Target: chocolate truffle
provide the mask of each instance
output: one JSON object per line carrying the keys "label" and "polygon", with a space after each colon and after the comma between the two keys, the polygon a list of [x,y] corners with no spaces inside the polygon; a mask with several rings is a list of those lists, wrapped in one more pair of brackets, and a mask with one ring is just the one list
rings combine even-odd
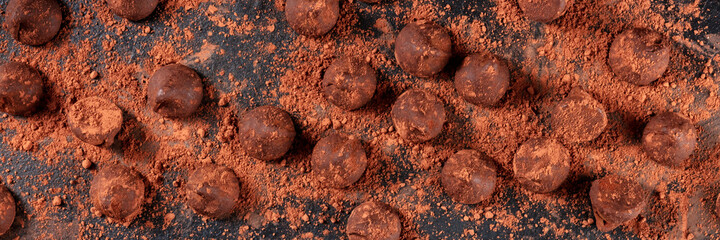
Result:
{"label": "chocolate truffle", "polygon": [[609,50],[608,63],[617,78],[632,83],[639,85],[646,85],[660,78],[668,68],[670,57],[670,43],[662,34],[648,29],[634,28],[625,31],[616,37]]}
{"label": "chocolate truffle", "polygon": [[546,139],[531,139],[522,144],[515,155],[513,163],[513,169],[516,180],[527,190],[539,193],[546,193],[556,190],[566,179],[570,170],[570,163],[571,157],[568,149],[561,144],[554,140]]}
{"label": "chocolate truffle", "polygon": [[147,17],[152,14],[158,4],[158,0],[107,0],[108,5],[114,14],[132,21],[138,21],[143,19]]}
{"label": "chocolate truffle", "polygon": [[392,107],[391,112],[392,121],[399,135],[410,142],[419,143],[427,141],[435,137],[441,133],[444,124],[446,120],[446,115],[444,105],[436,95],[423,90],[411,89],[400,95]]}
{"label": "chocolate truffle", "polygon": [[490,54],[472,54],[464,59],[463,63],[457,71],[455,77],[454,85],[460,96],[470,103],[479,106],[492,106],[498,103],[505,94],[509,86],[510,73],[506,64]]}
{"label": "chocolate truffle", "polygon": [[16,213],[16,204],[14,199],[12,195],[8,189],[4,186],[0,185],[0,236],[6,233],[11,227],[15,217]]}
{"label": "chocolate truffle", "polygon": [[125,223],[129,223],[138,215],[142,212],[142,206],[145,200],[145,182],[139,173],[127,167],[120,165],[109,165],[100,170],[93,180],[90,189],[90,198],[96,210],[114,220]]}
{"label": "chocolate truffle", "polygon": [[432,22],[424,21],[420,21],[411,23],[404,27],[396,38],[395,47],[395,56],[399,64],[404,71],[412,75],[419,77],[430,77],[442,71],[447,64],[452,54],[452,40],[446,29]]}
{"label": "chocolate truffle", "polygon": [[366,240],[370,239],[377,240],[395,240],[400,239],[402,228],[401,222],[398,214],[386,204],[372,201],[369,201],[357,206],[351,213],[348,219],[346,230],[346,234],[350,240]]}
{"label": "chocolate truffle", "polygon": [[344,188],[354,183],[361,177],[365,170],[367,165],[367,159],[365,151],[360,141],[356,138],[334,133],[332,133],[320,140],[315,146],[313,150],[311,161],[312,168],[319,181],[330,187],[339,188]]}
{"label": "chocolate truffle", "polygon": [[149,80],[147,92],[147,100],[149,105],[152,110],[165,117],[187,117],[194,113],[199,107],[203,98],[203,86],[200,78],[194,70],[183,65],[177,64],[171,64],[158,69]]}
{"label": "chocolate truffle", "polygon": [[335,26],[340,14],[339,0],[286,0],[285,14],[289,24],[297,33],[312,37],[317,37],[326,34]]}
{"label": "chocolate truffle", "polygon": [[44,93],[42,77],[39,72],[32,67],[26,64],[17,62],[9,62],[4,64],[0,65],[0,110],[13,115],[26,116],[33,112],[39,104]]}
{"label": "chocolate truffle", "polygon": [[76,102],[69,110],[67,114],[67,121],[70,129],[76,137],[85,142],[97,146],[111,146],[122,127],[123,121],[122,111],[118,106],[111,102],[102,98],[96,97],[89,97]]}
{"label": "chocolate truffle", "polygon": [[697,131],[693,124],[686,118],[676,113],[672,113],[668,112],[652,117],[644,130],[642,140],[642,145],[645,152],[653,159],[659,163],[676,167],[683,167],[696,148],[698,135]]}
{"label": "chocolate truffle", "polygon": [[610,231],[620,225],[637,217],[644,209],[647,202],[648,192],[637,182],[614,175],[609,175],[593,182],[589,194],[598,229],[602,231]]}
{"label": "chocolate truffle", "polygon": [[200,167],[190,174],[186,185],[188,205],[196,212],[202,215],[212,218],[221,219],[229,217],[233,213],[240,195],[240,184],[237,177],[233,171],[229,168],[213,164],[209,164]]}
{"label": "chocolate truffle", "polygon": [[273,106],[261,106],[245,113],[239,120],[239,141],[242,147],[249,156],[262,160],[268,161],[277,159],[283,156],[291,147],[296,134],[292,120],[289,114],[283,110]]}
{"label": "chocolate truffle", "polygon": [[12,0],[7,4],[5,19],[5,26],[12,37],[16,40],[27,45],[41,45],[50,41],[56,36],[60,29],[63,18],[60,4],[55,0]]}
{"label": "chocolate truffle", "polygon": [[444,189],[445,193],[455,201],[465,204],[475,204],[490,198],[496,187],[497,177],[496,168],[492,162],[475,150],[461,150],[450,157],[446,162],[441,171],[441,183]]}
{"label": "chocolate truffle", "polygon": [[345,110],[353,110],[361,107],[371,100],[376,89],[377,77],[373,68],[366,62],[355,58],[344,57],[334,60],[330,67],[326,71],[321,84],[326,99],[331,103]]}
{"label": "chocolate truffle", "polygon": [[555,105],[551,110],[550,125],[555,135],[562,138],[569,143],[575,143],[591,141],[599,136],[603,132],[607,125],[608,121],[603,105],[598,102],[594,98],[584,91],[577,88],[573,88],[567,97]]}
{"label": "chocolate truffle", "polygon": [[518,4],[520,8],[526,17],[530,19],[535,21],[547,23],[552,21],[562,16],[566,11],[574,2],[574,0],[518,0]]}

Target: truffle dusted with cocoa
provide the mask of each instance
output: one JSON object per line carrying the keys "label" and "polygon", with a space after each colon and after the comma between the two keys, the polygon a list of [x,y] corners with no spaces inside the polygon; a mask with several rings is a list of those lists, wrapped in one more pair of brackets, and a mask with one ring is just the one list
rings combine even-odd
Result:
{"label": "truffle dusted with cocoa", "polygon": [[395,240],[399,239],[402,231],[402,227],[399,216],[396,212],[387,205],[379,202],[369,201],[358,206],[351,212],[347,222],[346,233],[350,240],[364,240],[368,239],[381,240]]}
{"label": "truffle dusted with cocoa", "polygon": [[94,178],[90,187],[90,198],[93,204],[94,208],[102,214],[122,223],[129,223],[142,212],[143,204],[145,201],[145,193],[146,185],[141,175],[131,168],[120,165],[110,165],[102,168]]}
{"label": "truffle dusted with cocoa", "polygon": [[188,206],[201,215],[212,218],[221,219],[229,217],[234,211],[240,196],[240,184],[237,177],[233,171],[229,168],[213,164],[208,164],[199,167],[191,173],[188,179],[186,187],[187,199]]}
{"label": "truffle dusted with cocoa", "polygon": [[398,63],[404,71],[417,77],[430,77],[442,71],[447,64],[452,55],[452,40],[447,30],[443,27],[432,22],[421,20],[407,25],[403,28],[397,37],[395,43],[395,56]]}
{"label": "truffle dusted with cocoa", "polygon": [[357,138],[336,133],[332,133],[321,139],[315,146],[312,153],[311,163],[313,172],[321,183],[334,188],[342,188],[347,187],[356,182],[364,174],[367,164],[367,157],[364,148]]}
{"label": "truffle dusted with cocoa", "polygon": [[690,121],[690,120],[676,113],[672,113],[668,112],[657,115],[651,118],[644,130],[642,140],[642,146],[645,152],[653,159],[659,163],[676,167],[681,167],[685,166],[687,161],[695,150],[697,146],[698,131]]}
{"label": "truffle dusted with cocoa", "polygon": [[562,138],[568,143],[575,143],[591,141],[599,136],[604,130],[608,124],[608,120],[603,105],[596,100],[588,93],[578,88],[573,88],[567,97],[555,105],[550,112],[550,125],[555,136]]}
{"label": "truffle dusted with cocoa", "polygon": [[121,109],[113,103],[105,99],[97,97],[91,97],[80,100],[71,106],[67,114],[67,118],[68,126],[75,136],[79,139],[89,144],[108,147],[113,144],[116,136],[121,130],[123,123],[123,114]]}
{"label": "truffle dusted with cocoa", "polygon": [[446,112],[443,104],[437,96],[424,90],[415,89],[411,89],[400,95],[393,105],[391,111],[392,120],[399,135],[410,142],[419,143],[424,142],[436,137],[442,132],[443,126],[446,120]]}
{"label": "truffle dusted with cocoa", "polygon": [[132,21],[138,21],[146,18],[152,14],[158,4],[159,0],[107,0],[107,4],[114,14]]}
{"label": "truffle dusted with cocoa", "polygon": [[238,123],[239,133],[239,142],[248,156],[262,160],[268,161],[277,159],[285,155],[291,147],[296,134],[293,122],[289,114],[283,110],[273,106],[261,106],[243,114]]}
{"label": "truffle dusted with cocoa", "polygon": [[374,69],[366,62],[356,58],[348,57],[342,57],[336,59],[326,71],[321,84],[325,98],[331,103],[345,110],[354,110],[363,106],[371,100],[375,92],[377,83],[377,76]]}
{"label": "truffle dusted with cocoa", "polygon": [[444,189],[445,193],[455,201],[465,204],[475,204],[490,198],[495,191],[497,180],[497,170],[494,164],[485,156],[474,150],[461,150],[450,157],[446,162],[441,171],[441,183]]}
{"label": "truffle dusted with cocoa", "polygon": [[52,40],[58,33],[61,27],[63,19],[61,6],[57,0],[10,0],[5,11],[5,26],[12,37],[23,44],[36,46],[44,44]]}
{"label": "truffle dusted with cocoa", "polygon": [[332,30],[338,20],[340,13],[340,4],[339,0],[286,0],[285,5],[285,16],[290,26],[299,34],[314,37],[322,36]]}
{"label": "truffle dusted with cocoa", "polygon": [[11,193],[4,185],[0,185],[0,236],[6,233],[11,227],[16,215],[16,205],[15,200]]}
{"label": "truffle dusted with cocoa", "polygon": [[41,74],[32,67],[24,63],[16,62],[8,62],[0,65],[0,110],[13,115],[25,116],[29,115],[36,110],[44,95],[43,84],[43,78]]}
{"label": "truffle dusted with cocoa", "polygon": [[149,107],[154,111],[165,117],[187,117],[193,114],[199,107],[203,98],[203,87],[201,79],[197,73],[192,69],[180,64],[171,64],[158,69],[149,80],[147,92],[147,99]]}
{"label": "truffle dusted with cocoa", "polygon": [[470,103],[479,106],[492,106],[497,104],[505,94],[509,86],[510,77],[510,73],[506,64],[493,55],[487,54],[473,54],[466,57],[458,70],[456,71],[454,85],[460,96]]}
{"label": "truffle dusted with cocoa", "polygon": [[524,15],[528,18],[535,21],[547,23],[561,17],[571,7],[575,0],[518,0],[518,4]]}
{"label": "truffle dusted with cocoa", "polygon": [[668,67],[671,53],[670,44],[666,37],[659,33],[648,29],[638,28],[633,28],[625,31],[618,35],[613,42],[609,50],[608,63],[615,75],[618,79],[639,85],[647,85],[658,79],[664,74]]}
{"label": "truffle dusted with cocoa", "polygon": [[649,193],[637,182],[614,175],[610,175],[594,181],[591,186],[589,194],[597,227],[602,231],[610,231],[622,224],[636,218],[644,209],[647,203]]}
{"label": "truffle dusted with cocoa", "polygon": [[522,144],[516,153],[513,162],[513,170],[515,179],[527,190],[539,193],[547,193],[556,190],[566,179],[569,174],[571,157],[568,149],[558,142],[550,139],[531,139]]}

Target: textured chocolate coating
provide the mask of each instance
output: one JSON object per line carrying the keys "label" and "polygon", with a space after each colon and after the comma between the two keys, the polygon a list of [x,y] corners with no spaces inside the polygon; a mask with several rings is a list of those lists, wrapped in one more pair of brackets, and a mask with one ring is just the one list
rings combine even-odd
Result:
{"label": "textured chocolate coating", "polygon": [[147,92],[147,99],[149,107],[154,111],[165,117],[186,117],[192,115],[199,107],[203,98],[203,87],[201,79],[193,69],[179,64],[171,64],[158,69],[149,80]]}
{"label": "textured chocolate coating", "polygon": [[664,74],[668,67],[670,60],[670,42],[662,34],[648,29],[635,28],[626,30],[617,36],[610,47],[608,58],[608,63],[615,75],[618,79],[640,85],[647,85],[658,79]]}
{"label": "textured chocolate coating", "polygon": [[513,169],[516,180],[527,190],[539,193],[547,193],[556,190],[566,179],[569,174],[571,157],[568,149],[558,142],[554,140],[546,139],[531,139],[522,144],[515,155],[513,163]]}
{"label": "textured chocolate coating", "polygon": [[239,142],[249,156],[262,160],[268,161],[277,159],[283,156],[291,147],[296,134],[292,120],[289,114],[283,110],[273,106],[261,106],[245,113],[239,120]]}
{"label": "textured chocolate coating", "polygon": [[475,204],[490,198],[495,191],[497,179],[497,170],[493,163],[488,159],[475,150],[461,150],[450,157],[446,162],[441,171],[441,183],[444,189],[445,193],[455,201],[465,204]]}
{"label": "textured chocolate coating", "polygon": [[107,0],[108,5],[114,14],[132,21],[138,21],[143,19],[151,15],[155,9],[158,4],[158,0]]}
{"label": "textured chocolate coating", "polygon": [[375,92],[377,83],[377,76],[373,68],[367,62],[354,58],[342,57],[333,61],[331,65],[326,71],[321,84],[326,99],[331,103],[345,110],[353,110],[362,107],[371,100]]}
{"label": "textured chocolate coating", "polygon": [[367,165],[367,157],[364,148],[358,139],[335,133],[332,133],[320,140],[314,147],[311,160],[312,170],[320,182],[328,186],[336,188],[342,188],[347,187],[354,183],[361,177],[365,170]]}
{"label": "textured chocolate coating", "polygon": [[382,1],[383,0],[360,0],[361,2],[370,3],[378,3]]}
{"label": "textured chocolate coating", "polygon": [[219,219],[223,219],[232,215],[240,196],[240,184],[237,177],[233,171],[229,168],[213,164],[208,164],[200,167],[190,174],[186,187],[188,205],[196,212],[207,217]]}
{"label": "textured chocolate coating", "polygon": [[642,146],[645,152],[653,159],[659,163],[677,167],[682,167],[686,165],[686,162],[694,151],[697,145],[698,132],[690,120],[676,113],[672,113],[668,112],[652,117],[644,130],[642,140]]}
{"label": "textured chocolate coating", "polygon": [[452,39],[445,28],[432,22],[420,21],[408,24],[404,27],[396,38],[395,47],[395,56],[398,63],[405,72],[418,77],[430,77],[442,71],[447,64],[452,54]]}
{"label": "textured chocolate coating", "polygon": [[472,54],[464,59],[463,63],[456,72],[454,84],[457,92],[467,101],[478,106],[492,106],[498,103],[505,94],[509,86],[510,74],[509,70],[506,64],[490,54]]}
{"label": "textured chocolate coating", "polygon": [[648,192],[637,182],[613,175],[609,175],[597,180],[593,182],[589,193],[598,229],[602,231],[610,231],[620,225],[637,217],[647,204]]}
{"label": "textured chocolate coating", "polygon": [[14,199],[12,195],[8,189],[4,186],[0,184],[0,236],[6,233],[11,227],[15,217],[16,213],[16,204]]}
{"label": "textured chocolate coating", "polygon": [[312,37],[322,36],[332,30],[338,20],[340,13],[339,0],[287,0],[285,7],[285,14],[289,24],[297,33]]}
{"label": "textured chocolate coating", "polygon": [[446,120],[446,113],[443,104],[437,96],[431,93],[421,90],[415,89],[411,89],[400,95],[392,107],[391,113],[392,121],[400,136],[409,141],[418,143],[427,141],[437,136],[442,132],[443,126]]}
{"label": "textured chocolate coating", "polygon": [[95,208],[103,214],[115,220],[125,223],[130,222],[142,212],[142,206],[145,200],[145,192],[146,186],[141,175],[134,170],[121,165],[112,165],[102,168],[93,180],[90,189],[90,198]]}
{"label": "textured chocolate coating", "polygon": [[42,77],[40,73],[32,67],[24,63],[16,62],[10,62],[0,65],[0,110],[13,115],[26,116],[36,110],[44,94]]}
{"label": "textured chocolate coating", "polygon": [[121,130],[123,122],[122,110],[113,103],[105,99],[97,97],[90,97],[77,101],[69,110],[67,116],[67,120],[69,128],[78,139],[90,144],[100,146],[98,145],[108,146],[112,145],[116,136]]}
{"label": "textured chocolate coating", "polygon": [[586,92],[577,88],[573,88],[567,97],[555,105],[550,114],[550,125],[556,136],[563,139],[568,143],[574,143],[591,141],[596,138],[603,132],[607,125],[608,121],[603,105],[596,100]]}
{"label": "textured chocolate coating", "polygon": [[346,234],[350,240],[395,240],[400,239],[400,235],[402,231],[402,227],[399,216],[395,211],[385,204],[371,201],[358,205],[351,213],[348,219],[346,230]]}
{"label": "textured chocolate coating", "polygon": [[574,0],[518,0],[518,4],[524,15],[528,18],[535,21],[547,23],[552,21],[562,16],[570,7],[574,2]]}
{"label": "textured chocolate coating", "polygon": [[7,4],[5,19],[5,27],[14,39],[26,45],[42,45],[52,40],[58,33],[61,27],[63,18],[60,4],[55,0],[12,0]]}

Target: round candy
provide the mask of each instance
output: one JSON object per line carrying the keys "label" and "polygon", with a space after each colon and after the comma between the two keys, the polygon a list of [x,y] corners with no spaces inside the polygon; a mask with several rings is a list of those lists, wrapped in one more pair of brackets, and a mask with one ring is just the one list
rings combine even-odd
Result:
{"label": "round candy", "polygon": [[518,0],[518,4],[520,8],[526,17],[530,19],[535,21],[547,23],[560,17],[572,6],[574,0]]}
{"label": "round candy", "polygon": [[566,142],[571,143],[585,142],[590,141],[596,138],[603,132],[607,125],[608,121],[604,108],[600,103],[587,93],[577,88],[573,88],[567,97],[554,106],[550,113],[550,125],[556,136],[563,138]]}
{"label": "round candy", "polygon": [[326,99],[333,104],[345,110],[353,110],[362,107],[371,100],[376,89],[377,81],[377,77],[375,71],[367,62],[354,58],[343,57],[336,59],[326,71],[321,85]]}
{"label": "round candy", "polygon": [[520,184],[527,190],[539,193],[546,193],[556,190],[566,179],[570,170],[570,163],[571,157],[568,149],[561,144],[554,140],[544,139],[531,139],[522,144],[515,155],[513,163],[513,169],[515,177]]}
{"label": "round candy", "polygon": [[285,14],[289,24],[297,33],[308,36],[315,37],[323,35],[327,33],[335,26],[340,14],[339,0],[286,0]]}
{"label": "round candy", "polygon": [[419,77],[430,77],[442,71],[447,64],[452,54],[452,40],[446,29],[432,22],[422,21],[411,23],[405,26],[396,38],[395,47],[395,56],[399,64],[404,71],[412,75]]}
{"label": "round candy", "polygon": [[9,62],[4,64],[0,65],[0,110],[13,115],[27,116],[35,110],[41,101],[44,93],[42,77],[39,72],[32,67],[26,64],[17,62]]}
{"label": "round candy", "polygon": [[388,206],[386,204],[370,201],[357,206],[351,213],[348,219],[346,230],[347,235],[350,240],[365,240],[369,239],[378,240],[395,240],[400,239],[400,235],[402,230],[402,226],[400,220],[399,215]]}
{"label": "round candy", "polygon": [[610,175],[594,181],[591,186],[590,193],[590,197],[598,229],[602,231],[609,231],[624,223],[637,217],[644,209],[647,203],[648,194],[639,183],[614,175]]}
{"label": "round candy", "polygon": [[474,54],[465,58],[462,64],[455,74],[455,78],[454,85],[460,96],[470,103],[479,106],[492,106],[498,103],[505,94],[509,86],[510,74],[509,70],[506,64],[494,56],[487,54]]}
{"label": "round candy", "polygon": [[361,143],[357,138],[349,137],[340,134],[334,133],[321,139],[315,146],[313,150],[311,161],[312,168],[319,181],[328,186],[336,188],[344,188],[354,183],[361,177],[365,170],[367,165],[367,159],[365,151]]}
{"label": "round candy", "polygon": [[698,132],[690,120],[676,113],[670,113],[668,112],[652,117],[643,132],[642,143],[643,148],[650,157],[659,163],[677,167],[682,167],[694,151],[697,145]]}
{"label": "round candy", "polygon": [[107,0],[108,5],[114,14],[132,21],[138,21],[143,19],[147,17],[152,14],[158,4],[158,0]]}
{"label": "round candy", "polygon": [[120,222],[130,222],[142,212],[142,206],[145,200],[145,183],[139,173],[127,167],[119,165],[111,165],[103,168],[95,177],[92,182],[90,189],[90,198],[95,208],[101,213],[111,218]]}
{"label": "round candy", "polygon": [[478,152],[474,150],[461,150],[450,157],[442,168],[441,175],[441,182],[446,194],[456,201],[465,204],[475,204],[490,198],[495,190],[497,181],[496,166]]}
{"label": "round candy", "polygon": [[289,114],[283,110],[273,106],[261,106],[245,113],[239,120],[239,142],[249,156],[262,160],[268,161],[277,159],[283,156],[291,147],[296,134],[293,122]]}
{"label": "round candy", "polygon": [[24,44],[31,45],[41,45],[50,41],[58,34],[63,20],[61,7],[57,0],[10,0],[6,8],[5,25],[11,36],[16,40]]}
{"label": "round candy", "polygon": [[435,137],[441,133],[444,124],[446,120],[446,114],[444,106],[438,97],[431,93],[421,90],[413,89],[407,91],[400,96],[392,106],[391,115],[394,125],[397,130],[399,135],[410,142],[418,143],[427,141]]}
{"label": "round candy", "polygon": [[240,193],[240,184],[236,175],[231,169],[213,164],[209,164],[200,167],[190,174],[186,187],[188,205],[199,214],[212,218],[221,219],[229,217],[233,212],[239,199]]}
{"label": "round candy", "polygon": [[105,99],[97,97],[89,97],[76,102],[69,110],[67,114],[67,120],[69,128],[77,138],[87,143],[98,146],[102,145],[107,147],[113,144],[116,136],[121,130],[123,122],[122,110],[113,103]]}
{"label": "round candy", "polygon": [[187,117],[194,113],[199,107],[203,98],[203,87],[201,79],[194,70],[183,65],[177,64],[171,64],[158,69],[149,80],[147,92],[147,100],[149,105],[152,110],[165,117]]}
{"label": "round candy", "polygon": [[10,191],[4,186],[0,185],[0,236],[6,233],[10,229],[15,218],[16,212],[16,204],[14,199]]}
{"label": "round candy", "polygon": [[619,79],[639,85],[646,85],[658,79],[664,74],[668,67],[670,59],[670,43],[662,34],[648,29],[634,28],[625,31],[616,37],[610,48],[608,58],[608,63],[612,70]]}

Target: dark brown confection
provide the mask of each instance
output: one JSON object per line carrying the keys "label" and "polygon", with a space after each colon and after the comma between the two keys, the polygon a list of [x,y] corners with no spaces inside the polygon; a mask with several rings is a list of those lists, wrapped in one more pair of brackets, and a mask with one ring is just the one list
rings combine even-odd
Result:
{"label": "dark brown confection", "polygon": [[158,69],[149,80],[147,92],[147,99],[149,107],[154,111],[165,117],[187,117],[194,113],[199,107],[203,98],[203,87],[201,79],[196,72],[192,69],[180,64],[171,64]]}
{"label": "dark brown confection", "polygon": [[339,188],[343,188],[349,186],[354,183],[361,177],[365,170],[367,165],[367,160],[366,153],[360,141],[356,138],[334,133],[332,133],[321,139],[315,146],[312,154],[311,165],[314,173],[320,182],[330,187]]}
{"label": "dark brown confection", "polygon": [[555,105],[551,111],[550,122],[551,127],[554,132],[555,136],[559,137],[570,143],[586,142],[595,139],[603,132],[607,125],[608,121],[603,105],[596,100],[586,92],[577,88],[573,88],[567,97]]}
{"label": "dark brown confection", "polygon": [[24,44],[31,45],[41,45],[50,41],[56,36],[60,29],[63,18],[60,4],[55,0],[12,0],[7,4],[5,19],[5,27],[14,39]]}
{"label": "dark brown confection", "polygon": [[613,175],[609,175],[597,180],[593,182],[589,193],[598,229],[602,231],[610,231],[620,225],[637,217],[645,208],[647,201],[648,193],[639,183]]}
{"label": "dark brown confection", "polygon": [[32,67],[24,63],[14,62],[9,62],[4,64],[0,65],[0,110],[13,115],[27,116],[35,110],[41,101],[44,93],[42,77],[39,72]]}
{"label": "dark brown confection", "polygon": [[465,204],[475,204],[490,198],[494,192],[496,187],[497,177],[496,168],[492,162],[480,153],[474,150],[461,150],[450,157],[446,162],[441,171],[441,183],[444,189],[445,193],[455,201]]}
{"label": "dark brown confection", "polygon": [[152,14],[158,4],[158,0],[107,0],[108,5],[112,11],[112,12],[121,17],[134,21],[138,21],[143,19],[147,17]]}
{"label": "dark brown confection", "polygon": [[535,21],[547,23],[552,21],[562,16],[570,7],[574,2],[574,0],[518,0],[518,4],[524,15],[528,18]]}
{"label": "dark brown confection", "polygon": [[221,219],[229,217],[233,213],[240,195],[240,184],[237,177],[233,171],[229,168],[213,164],[209,164],[200,167],[190,174],[186,187],[187,193],[187,201],[189,206],[198,213],[207,217]]}
{"label": "dark brown confection", "polygon": [[0,236],[6,233],[11,227],[15,217],[16,213],[16,204],[14,199],[12,195],[8,189],[4,186],[0,185]]}
{"label": "dark brown confection", "polygon": [[308,36],[315,37],[323,35],[329,32],[335,26],[340,14],[339,0],[286,0],[285,14],[289,24],[297,33]]}
{"label": "dark brown confection", "polygon": [[690,120],[676,113],[672,113],[668,112],[652,117],[644,130],[642,140],[642,145],[645,152],[653,159],[659,163],[672,166],[679,167],[685,166],[686,161],[696,149],[697,144],[698,132]]}
{"label": "dark brown confection", "polygon": [[385,204],[372,201],[369,201],[357,206],[351,213],[348,219],[346,230],[346,234],[350,240],[395,240],[399,239],[402,231],[402,227],[399,216],[395,211]]}
{"label": "dark brown confection", "polygon": [[138,215],[142,212],[142,206],[145,200],[145,183],[141,175],[134,170],[121,165],[109,165],[100,170],[93,180],[90,189],[90,198],[96,210],[114,220],[124,223],[129,223]]}
{"label": "dark brown confection", "polygon": [[411,89],[400,95],[392,107],[391,112],[392,121],[399,135],[410,142],[419,143],[427,141],[437,136],[442,132],[443,126],[446,120],[446,112],[443,104],[437,96],[431,93],[417,89]]}
{"label": "dark brown confection", "polygon": [[610,47],[608,59],[608,63],[617,78],[629,82],[640,85],[646,85],[660,78],[668,68],[670,57],[670,42],[661,34],[652,30],[636,28],[627,30],[618,35]]}
{"label": "dark brown confection", "polygon": [[464,59],[463,63],[457,71],[455,77],[455,88],[462,97],[467,101],[478,106],[491,106],[497,104],[505,94],[509,86],[510,73],[506,64],[490,54],[472,54]]}
{"label": "dark brown confection", "polygon": [[333,61],[331,65],[326,71],[321,85],[326,99],[331,103],[345,110],[353,110],[361,107],[371,100],[376,89],[377,81],[377,77],[373,68],[366,62],[356,58],[342,57]]}
{"label": "dark brown confection", "polygon": [[283,110],[273,106],[261,106],[245,113],[239,120],[239,142],[249,156],[262,160],[268,161],[277,159],[283,156],[291,147],[296,134],[293,122],[289,114]]}
{"label": "dark brown confection", "polygon": [[90,97],[78,101],[70,108],[67,114],[67,120],[69,128],[77,138],[87,143],[98,146],[102,145],[107,147],[113,144],[116,136],[122,128],[123,121],[122,110],[115,104],[105,99],[97,97]]}
{"label": "dark brown confection", "polygon": [[531,139],[522,144],[515,155],[513,163],[513,168],[515,179],[527,190],[539,193],[547,193],[556,190],[566,179],[570,170],[570,163],[571,157],[568,149],[561,144],[554,140],[546,139]]}
{"label": "dark brown confection", "polygon": [[396,38],[395,47],[395,56],[398,63],[405,72],[418,77],[430,77],[442,71],[447,64],[452,54],[452,39],[445,28],[432,22],[424,21],[419,21],[408,24],[404,27]]}
{"label": "dark brown confection", "polygon": [[383,0],[360,0],[361,2],[370,3],[377,3]]}

